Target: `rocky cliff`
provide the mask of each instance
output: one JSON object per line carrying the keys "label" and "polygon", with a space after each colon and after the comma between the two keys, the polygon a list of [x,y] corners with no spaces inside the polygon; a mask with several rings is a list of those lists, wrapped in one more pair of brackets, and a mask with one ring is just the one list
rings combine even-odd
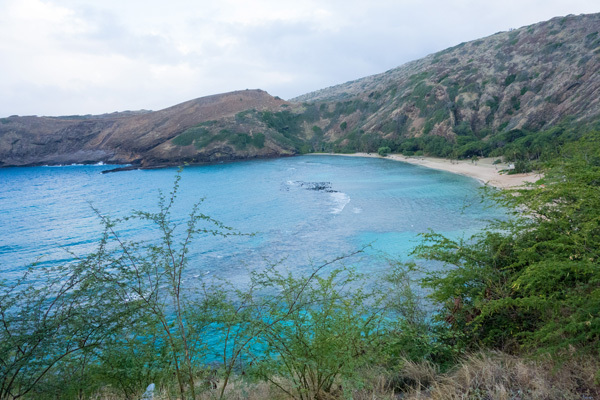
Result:
{"label": "rocky cliff", "polygon": [[[104,162],[121,164],[130,163],[141,166],[152,166],[185,162],[207,162],[243,158],[272,157],[295,153],[294,147],[280,144],[265,135],[261,140],[255,140],[260,146],[249,145],[239,150],[226,139],[214,143],[210,149],[198,149],[193,146],[173,146],[170,140],[191,128],[207,122],[226,124],[235,120],[236,114],[249,109],[264,111],[278,111],[287,103],[260,90],[245,90],[195,99],[157,112],[136,112],[117,113],[100,116],[42,117],[20,117],[16,116],[0,119],[0,166],[13,166]],[[252,131],[248,137],[252,140]]]}

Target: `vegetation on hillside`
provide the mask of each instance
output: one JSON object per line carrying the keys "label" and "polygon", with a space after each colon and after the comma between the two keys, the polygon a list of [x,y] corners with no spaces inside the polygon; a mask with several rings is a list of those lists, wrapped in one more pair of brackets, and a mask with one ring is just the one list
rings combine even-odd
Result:
{"label": "vegetation on hillside", "polygon": [[[395,135],[389,136],[379,133],[371,133],[358,129],[349,129],[346,119],[350,117],[366,121],[377,103],[354,100],[333,103],[305,104],[295,109],[276,112],[249,110],[236,116],[236,125],[224,125],[222,121],[210,121],[189,129],[173,139],[173,144],[180,146],[193,145],[199,150],[217,142],[228,143],[240,151],[252,146],[259,148],[268,143],[291,149],[298,153],[324,152],[345,153],[361,152],[376,153],[382,148],[389,148],[387,152],[400,153],[407,156],[423,155],[456,159],[469,159],[475,157],[503,157],[506,161],[515,163],[515,172],[527,172],[551,158],[556,157],[560,148],[568,143],[575,142],[585,135],[598,130],[598,124],[576,124],[572,118],[566,118],[555,126],[542,130],[513,129],[490,132],[484,137],[478,137],[466,124],[460,124],[454,128],[456,135],[453,139],[435,135],[411,136]],[[257,133],[249,128],[258,125],[261,131]],[[339,131],[342,136],[336,137],[331,130]]]}

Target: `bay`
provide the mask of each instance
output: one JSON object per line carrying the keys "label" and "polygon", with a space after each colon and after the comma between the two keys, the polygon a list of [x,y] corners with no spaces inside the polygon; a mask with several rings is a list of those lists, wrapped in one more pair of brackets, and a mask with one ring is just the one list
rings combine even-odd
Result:
{"label": "bay", "polygon": [[[200,281],[207,276],[218,276],[242,283],[250,270],[263,268],[266,264],[281,261],[281,267],[296,272],[307,271],[314,264],[346,254],[368,245],[365,258],[348,260],[366,274],[378,274],[388,268],[386,256],[408,261],[410,251],[419,241],[418,234],[432,230],[452,237],[469,236],[484,228],[488,219],[502,217],[503,211],[481,201],[481,184],[470,178],[385,159],[326,156],[320,155],[186,167],[183,172],[173,216],[182,225],[193,204],[204,197],[200,211],[243,233],[256,233],[251,237],[197,237],[190,255],[190,266],[186,278],[189,282]],[[106,174],[100,173],[115,166],[88,166],[34,167],[0,169],[0,279],[13,280],[29,265],[37,261],[36,268],[73,261],[74,255],[83,256],[94,251],[103,228],[92,206],[103,214],[118,217],[127,215],[133,210],[157,211],[158,190],[169,194],[178,169],[140,170]],[[130,222],[119,232],[128,239],[151,238],[147,226]]]}

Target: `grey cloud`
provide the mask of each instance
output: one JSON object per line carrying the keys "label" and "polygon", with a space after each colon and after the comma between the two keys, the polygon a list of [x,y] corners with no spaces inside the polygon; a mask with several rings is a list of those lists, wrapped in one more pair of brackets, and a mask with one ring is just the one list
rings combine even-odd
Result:
{"label": "grey cloud", "polygon": [[[99,56],[97,70],[90,71],[90,76],[103,73],[102,67],[111,66],[115,76],[101,81],[112,87],[105,87],[82,74],[77,78],[83,81],[66,89],[57,81],[30,83],[24,80],[18,84],[7,79],[2,83],[3,97],[0,101],[0,113],[86,113],[109,112],[120,109],[161,108],[196,97],[245,88],[260,88],[285,98],[378,73],[459,43],[569,13],[594,12],[597,7],[592,1],[573,0],[569,3],[549,0],[507,0],[501,4],[468,0],[444,2],[429,0],[374,1],[367,3],[358,0],[328,1],[320,5],[332,14],[328,17],[317,14],[287,21],[254,22],[250,25],[223,21],[213,18],[214,13],[228,15],[221,3],[174,2],[160,15],[163,5],[149,0],[147,6],[151,12],[144,19],[146,2],[117,3],[111,0],[95,4],[86,0],[60,0],[75,11],[75,16],[92,29],[84,34],[55,37],[58,48],[57,54],[68,62],[87,55]],[[182,54],[176,47],[176,40],[189,45],[190,53]],[[150,71],[150,67],[166,67],[156,76]],[[35,55],[40,50],[32,47],[25,50]],[[221,43],[221,38],[234,38],[233,42]],[[121,56],[115,64],[110,57],[115,55]],[[333,26],[319,25],[331,22]]]}
{"label": "grey cloud", "polygon": [[63,33],[57,38],[67,50],[83,53],[110,55],[117,54],[132,58],[139,58],[158,63],[177,63],[184,58],[167,38],[157,35],[139,35],[130,30],[125,23],[121,21],[119,17],[113,13],[108,11],[89,7],[76,8],[77,17],[82,19],[87,26],[92,28],[90,32],[74,36]]}

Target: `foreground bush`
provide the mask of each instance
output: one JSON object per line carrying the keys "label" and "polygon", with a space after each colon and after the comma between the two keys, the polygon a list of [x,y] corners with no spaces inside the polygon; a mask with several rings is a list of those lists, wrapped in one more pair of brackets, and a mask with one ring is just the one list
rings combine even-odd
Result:
{"label": "foreground bush", "polygon": [[418,257],[445,262],[444,270],[429,274],[424,283],[432,289],[431,299],[442,306],[437,318],[450,324],[450,329],[465,336],[462,343],[472,348],[483,346],[511,352],[534,351],[541,353],[550,352],[556,356],[569,355],[572,349],[597,356],[600,342],[600,135],[594,134],[575,146],[565,148],[560,159],[556,160],[546,172],[544,179],[529,188],[495,193],[496,200],[514,210],[514,218],[492,224],[491,229],[476,236],[469,241],[451,240],[435,233],[425,234],[425,242],[415,250]]}

